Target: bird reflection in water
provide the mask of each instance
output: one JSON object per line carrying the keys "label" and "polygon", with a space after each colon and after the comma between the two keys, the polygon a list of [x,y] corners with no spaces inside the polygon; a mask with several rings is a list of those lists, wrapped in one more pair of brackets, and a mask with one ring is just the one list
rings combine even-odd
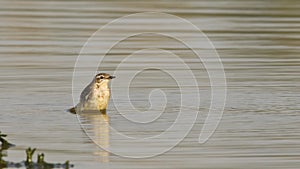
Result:
{"label": "bird reflection in water", "polygon": [[99,113],[99,111],[91,111],[87,112],[82,112],[78,115],[81,121],[82,126],[85,131],[94,142],[96,144],[100,147],[93,153],[101,158],[98,160],[101,162],[109,162],[109,152],[105,150],[108,150],[110,145],[109,132],[110,134],[109,125],[109,118],[106,112]]}

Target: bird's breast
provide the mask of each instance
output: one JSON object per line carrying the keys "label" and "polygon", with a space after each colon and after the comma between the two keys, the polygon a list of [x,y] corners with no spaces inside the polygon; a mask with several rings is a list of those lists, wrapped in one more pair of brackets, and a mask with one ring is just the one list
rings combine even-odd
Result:
{"label": "bird's breast", "polygon": [[101,90],[103,91],[99,91],[97,94],[96,98],[97,106],[98,110],[102,110],[106,109],[110,98],[110,91],[108,90]]}

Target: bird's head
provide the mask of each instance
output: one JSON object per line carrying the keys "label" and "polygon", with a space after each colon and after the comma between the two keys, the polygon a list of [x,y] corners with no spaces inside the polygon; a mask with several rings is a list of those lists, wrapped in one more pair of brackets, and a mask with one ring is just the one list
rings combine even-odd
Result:
{"label": "bird's head", "polygon": [[111,79],[115,78],[115,76],[112,76],[106,73],[100,73],[96,75],[95,78],[95,83],[99,84],[99,85],[103,84],[107,84]]}

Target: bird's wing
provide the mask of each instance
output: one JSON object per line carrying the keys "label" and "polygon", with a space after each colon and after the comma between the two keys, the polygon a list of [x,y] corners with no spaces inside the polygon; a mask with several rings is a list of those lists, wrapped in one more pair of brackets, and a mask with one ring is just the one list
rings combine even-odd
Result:
{"label": "bird's wing", "polygon": [[87,86],[86,86],[84,90],[82,92],[80,96],[80,102],[85,101],[87,98],[92,92],[92,89],[93,85],[92,87],[93,82],[92,82]]}

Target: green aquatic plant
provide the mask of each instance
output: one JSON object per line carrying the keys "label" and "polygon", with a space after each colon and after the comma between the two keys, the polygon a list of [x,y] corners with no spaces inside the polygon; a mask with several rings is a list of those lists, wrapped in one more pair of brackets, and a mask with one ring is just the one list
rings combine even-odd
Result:
{"label": "green aquatic plant", "polygon": [[44,158],[44,154],[42,153],[43,154],[38,154],[37,158],[37,162],[38,164],[42,164],[45,163]]}
{"label": "green aquatic plant", "polygon": [[7,155],[3,153],[3,150],[5,150],[12,146],[14,144],[9,143],[4,137],[8,137],[7,136],[6,134],[2,134],[0,130],[0,144],[1,142],[0,149],[0,169],[1,169],[7,166],[8,162],[4,160],[3,161],[3,157],[4,157]]}
{"label": "green aquatic plant", "polygon": [[45,157],[44,153],[38,154],[37,157],[37,162],[33,162],[32,159],[34,153],[36,149],[32,149],[29,147],[26,151],[27,159],[26,157],[25,166],[28,169],[48,169],[61,168],[68,169],[74,166],[75,165],[70,164],[69,161],[67,161],[64,163],[49,163],[45,161]]}
{"label": "green aquatic plant", "polygon": [[2,154],[2,152],[0,152],[0,169],[1,169],[7,166],[7,162],[1,158],[5,155]]}
{"label": "green aquatic plant", "polygon": [[14,146],[14,145],[10,143],[5,139],[3,138],[8,136],[6,134],[2,134],[0,130],[0,138],[1,146],[0,150],[5,150],[13,146]]}
{"label": "green aquatic plant", "polygon": [[30,164],[31,162],[32,164],[32,157],[34,153],[36,150],[35,148],[33,149],[32,150],[30,146],[28,149],[26,149],[25,153],[26,151],[26,163]]}
{"label": "green aquatic plant", "polygon": [[52,169],[59,168],[68,169],[74,167],[74,165],[69,163],[69,161],[67,161],[64,163],[49,163],[45,161],[45,157],[44,153],[38,154],[37,157],[37,162],[35,162],[31,159],[33,159],[33,156],[36,150],[36,148],[33,148],[33,149],[30,147],[25,150],[26,156],[26,160],[19,162],[12,162],[6,161],[2,158],[7,155],[3,153],[3,150],[7,150],[8,149],[12,146],[14,146],[14,145],[10,143],[5,139],[2,137],[6,137],[8,135],[3,134],[2,135],[0,131],[0,140],[1,144],[0,155],[0,169],[7,168],[17,168],[36,169]]}
{"label": "green aquatic plant", "polygon": [[70,166],[69,161],[64,162],[66,163],[60,164],[62,163],[57,163],[55,164],[46,162],[44,158],[45,158],[45,157],[44,153],[40,153],[42,154],[38,154],[37,159],[36,165],[40,168],[45,169],[61,168],[68,169],[71,167],[73,167],[72,163]]}

